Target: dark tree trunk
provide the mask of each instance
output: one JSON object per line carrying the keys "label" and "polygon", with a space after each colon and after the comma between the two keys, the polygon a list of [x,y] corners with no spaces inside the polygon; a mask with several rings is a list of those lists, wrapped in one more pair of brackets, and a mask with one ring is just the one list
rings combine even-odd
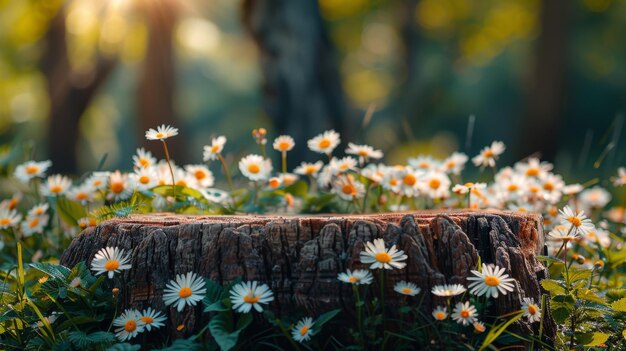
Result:
{"label": "dark tree trunk", "polygon": [[[176,89],[175,60],[173,49],[173,35],[178,16],[180,6],[176,0],[145,0],[138,3],[138,11],[145,18],[149,32],[147,49],[143,63],[139,70],[138,85],[136,105],[138,121],[138,136],[142,146],[163,158],[162,144],[144,139],[144,132],[150,128],[155,128],[161,124],[170,125],[181,128],[177,123],[174,98]],[[179,164],[187,161],[184,144],[184,138],[178,137],[167,140],[168,147],[171,155]]]}
{"label": "dark tree trunk", "polygon": [[262,71],[264,76],[263,90],[265,111],[272,120],[277,133],[289,134],[299,141],[292,153],[291,161],[311,158],[311,154],[307,151],[306,140],[324,130],[333,128],[344,135],[344,139],[350,139],[346,127],[346,109],[344,95],[336,62],[335,51],[322,20],[316,0],[245,0],[243,9],[244,21],[260,50]]}
{"label": "dark tree trunk", "polygon": [[568,33],[571,1],[566,0],[541,0],[540,33],[536,43],[533,67],[528,86],[527,107],[526,116],[521,122],[522,133],[520,134],[523,138],[517,157],[522,158],[537,152],[541,153],[543,159],[554,160],[557,151],[558,143],[559,127],[562,119],[565,96],[565,85],[567,67]]}
{"label": "dark tree trunk", "polygon": [[106,80],[114,68],[116,61],[110,58],[98,57],[95,67],[87,72],[74,72],[71,68],[67,53],[65,14],[62,8],[51,22],[50,26],[45,39],[46,46],[41,61],[41,69],[47,80],[47,87],[50,103],[48,135],[48,154],[53,163],[51,172],[58,173],[77,173],[77,146],[79,138],[79,120],[91,102],[97,91]]}
{"label": "dark tree trunk", "polygon": [[[203,307],[187,308],[180,314],[173,308],[165,309],[162,296],[165,286],[175,275],[192,271],[225,285],[236,279],[257,280],[269,284],[276,297],[270,308],[280,316],[304,309],[312,316],[333,308],[342,307],[349,315],[353,305],[351,288],[337,280],[337,274],[347,269],[366,268],[358,259],[366,241],[383,237],[388,244],[395,244],[408,255],[405,269],[389,271],[386,275],[387,300],[390,305],[406,304],[415,305],[420,299],[401,299],[392,290],[395,281],[404,280],[416,283],[424,295],[422,309],[427,314],[446,301],[429,293],[434,285],[448,283],[467,284],[466,277],[477,267],[479,256],[483,262],[496,264],[517,280],[515,291],[495,300],[489,315],[500,315],[519,310],[523,297],[533,297],[537,302],[541,300],[540,280],[547,277],[547,269],[535,258],[544,245],[542,219],[540,215],[503,212],[426,211],[408,214],[389,214],[333,217],[323,216],[304,217],[218,216],[193,217],[167,214],[142,215],[108,221],[86,231],[76,238],[62,256],[61,263],[70,267],[84,260],[89,264],[98,250],[107,246],[117,246],[132,254],[132,269],[122,273],[121,306],[140,308],[152,307],[169,313],[169,332],[172,337],[193,334],[204,325],[206,318],[201,312]],[[544,317],[544,334],[548,338],[555,336],[555,324],[548,311]],[[516,326],[518,332],[526,335],[539,324],[529,325],[524,318]],[[174,326],[185,324],[188,328],[182,333],[176,332]]]}

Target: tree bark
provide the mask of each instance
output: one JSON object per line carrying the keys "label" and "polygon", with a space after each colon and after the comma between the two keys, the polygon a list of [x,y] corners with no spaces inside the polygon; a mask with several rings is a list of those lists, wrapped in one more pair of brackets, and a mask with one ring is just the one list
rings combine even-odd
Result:
{"label": "tree bark", "polygon": [[[243,7],[244,22],[259,48],[261,57],[261,67],[264,78],[263,86],[265,111],[272,121],[277,133],[291,135],[296,140],[305,141],[321,131],[332,128],[341,133],[348,139],[350,131],[346,129],[346,107],[334,50],[320,14],[316,0],[245,0]],[[301,141],[290,153],[290,160],[302,160],[311,158],[305,143]]]}
{"label": "tree bark", "polygon": [[[98,250],[107,246],[117,246],[132,254],[132,269],[122,272],[121,306],[140,308],[151,307],[168,312],[170,325],[186,324],[187,328],[181,333],[169,327],[172,338],[190,334],[201,328],[206,321],[201,312],[204,307],[187,308],[180,314],[173,308],[166,309],[161,296],[165,286],[175,275],[192,271],[225,285],[238,278],[261,281],[269,285],[277,298],[269,307],[279,315],[285,315],[303,309],[314,316],[324,311],[339,307],[351,312],[354,305],[350,286],[337,280],[337,274],[347,269],[368,268],[360,263],[359,256],[366,242],[383,237],[388,245],[394,244],[408,255],[405,269],[387,271],[385,287],[388,305],[416,304],[423,294],[422,310],[428,315],[435,306],[447,303],[429,293],[434,285],[448,283],[468,284],[466,279],[479,262],[492,263],[504,268],[517,281],[515,291],[495,299],[489,314],[496,316],[519,310],[523,296],[541,301],[540,281],[548,276],[547,270],[535,257],[543,248],[544,235],[541,215],[504,212],[475,211],[425,211],[416,213],[367,215],[290,217],[246,216],[215,216],[195,217],[165,214],[139,215],[108,221],[88,229],[76,238],[62,256],[61,263],[70,267],[84,260],[89,264]],[[404,299],[392,291],[394,283],[401,280],[417,283],[422,292],[415,298]],[[549,339],[555,335],[555,324],[547,309],[544,322],[544,335]],[[516,327],[522,334],[538,328],[538,322],[531,326],[522,318]]]}

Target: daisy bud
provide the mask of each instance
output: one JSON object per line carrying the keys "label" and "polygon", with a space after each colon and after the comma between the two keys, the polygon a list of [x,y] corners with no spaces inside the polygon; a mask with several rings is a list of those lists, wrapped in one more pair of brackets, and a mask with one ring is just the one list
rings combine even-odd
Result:
{"label": "daisy bud", "polygon": [[181,325],[178,325],[176,329],[178,330],[176,331],[181,331],[185,329],[185,325],[183,324],[179,324]]}
{"label": "daisy bud", "polygon": [[595,266],[601,269],[602,268],[603,268],[605,264],[602,260],[598,260],[594,263],[594,267]]}
{"label": "daisy bud", "polygon": [[113,287],[112,292],[113,297],[117,297],[119,295],[120,289],[118,288],[114,288]]}

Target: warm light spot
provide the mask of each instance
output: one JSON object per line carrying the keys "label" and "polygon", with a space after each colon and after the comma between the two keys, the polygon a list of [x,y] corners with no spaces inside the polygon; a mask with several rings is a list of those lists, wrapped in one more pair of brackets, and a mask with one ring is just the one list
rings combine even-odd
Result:
{"label": "warm light spot", "polygon": [[179,297],[184,299],[187,298],[192,295],[192,290],[188,287],[184,287],[179,290]]}
{"label": "warm light spot", "polygon": [[582,222],[579,218],[575,216],[572,216],[568,218],[568,221],[573,224],[573,225],[577,227],[581,226]]}
{"label": "warm light spot", "polygon": [[534,304],[529,304],[528,307],[528,313],[531,315],[535,315],[538,311],[538,310],[537,306],[533,305]]}
{"label": "warm light spot", "polygon": [[342,192],[345,194],[350,195],[354,195],[356,192],[356,190],[353,185],[349,184],[347,184],[342,187]]}
{"label": "warm light spot", "polygon": [[105,263],[104,268],[108,271],[113,271],[119,268],[120,265],[118,261],[116,260],[110,260]]}
{"label": "warm light spot", "polygon": [[322,139],[319,143],[319,148],[323,149],[328,148],[331,144],[330,140],[326,139]]}
{"label": "warm light spot", "polygon": [[417,181],[416,177],[412,174],[408,174],[404,177],[403,181],[405,185],[409,186],[413,186],[416,182]]}
{"label": "warm light spot", "polygon": [[141,320],[146,324],[152,324],[153,322],[154,321],[152,317],[148,316],[144,316],[140,318],[142,319]]}
{"label": "warm light spot", "polygon": [[62,187],[58,185],[55,185],[50,187],[50,191],[53,193],[60,193],[63,189]]}
{"label": "warm light spot", "polygon": [[150,182],[150,178],[151,177],[147,176],[144,175],[139,178],[139,182],[142,184],[148,184]]}
{"label": "warm light spot", "polygon": [[302,337],[303,336],[309,331],[309,327],[305,325],[306,326],[304,326],[300,329],[300,333]]}
{"label": "warm light spot", "polygon": [[35,174],[39,172],[39,167],[32,165],[25,168],[26,172],[26,173],[30,175]]}
{"label": "warm light spot", "polygon": [[470,312],[467,310],[462,310],[460,313],[460,315],[462,318],[466,318],[470,317]]}
{"label": "warm light spot", "polygon": [[135,330],[137,326],[135,321],[133,320],[128,320],[125,324],[125,330],[130,333],[134,331],[136,331]]}
{"label": "warm light spot", "polygon": [[376,262],[377,261],[381,263],[390,263],[392,259],[391,255],[385,252],[380,252],[375,255]]}
{"label": "warm light spot", "polygon": [[410,294],[414,291],[412,289],[408,288],[403,288],[402,291],[403,294]]}
{"label": "warm light spot", "polygon": [[261,297],[256,296],[252,295],[254,296],[245,295],[243,298],[244,302],[251,304],[259,302],[260,298]]}
{"label": "warm light spot", "polygon": [[487,276],[484,281],[486,285],[491,286],[491,287],[498,286],[500,283],[500,279],[495,276]]}
{"label": "warm light spot", "polygon": [[248,171],[251,173],[256,174],[260,172],[260,168],[259,165],[255,164],[250,164],[248,167]]}
{"label": "warm light spot", "polygon": [[110,190],[114,193],[118,194],[122,192],[123,192],[125,187],[123,182],[114,182],[110,184]]}
{"label": "warm light spot", "polygon": [[441,185],[441,181],[437,179],[431,179],[429,183],[429,187],[432,189],[438,189]]}
{"label": "warm light spot", "polygon": [[532,176],[530,177],[538,176],[539,174],[539,169],[535,168],[528,168],[526,172],[526,176]]}
{"label": "warm light spot", "polygon": [[202,170],[197,170],[194,174],[194,175],[197,180],[201,180],[205,178],[206,178],[207,174]]}
{"label": "warm light spot", "polygon": [[350,283],[354,283],[358,282],[358,279],[356,277],[352,276],[348,278],[348,280]]}

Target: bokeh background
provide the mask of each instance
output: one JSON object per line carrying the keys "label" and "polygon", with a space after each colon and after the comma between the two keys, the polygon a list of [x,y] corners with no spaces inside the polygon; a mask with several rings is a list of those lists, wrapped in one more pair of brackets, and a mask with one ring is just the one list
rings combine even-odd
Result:
{"label": "bokeh background", "polygon": [[557,171],[580,178],[611,175],[626,160],[626,144],[622,135],[626,105],[626,1],[620,0],[298,0],[0,0],[0,142],[25,147],[34,159],[53,159],[53,172],[79,173],[96,168],[106,154],[105,169],[131,169],[130,157],[138,146],[147,146],[161,156],[160,144],[145,142],[144,130],[162,123],[176,125],[182,134],[171,141],[172,155],[179,163],[202,162],[202,148],[214,135],[228,136],[227,155],[233,160],[247,152],[257,152],[249,131],[256,127],[266,127],[272,137],[285,132],[295,137],[298,147],[290,161],[314,158],[305,148],[307,139],[326,129],[335,128],[348,141],[371,144],[385,151],[389,163],[404,162],[407,157],[426,152],[442,158],[455,149],[473,155],[493,139],[506,142],[508,149],[503,161],[511,162],[533,154],[557,163]]}

